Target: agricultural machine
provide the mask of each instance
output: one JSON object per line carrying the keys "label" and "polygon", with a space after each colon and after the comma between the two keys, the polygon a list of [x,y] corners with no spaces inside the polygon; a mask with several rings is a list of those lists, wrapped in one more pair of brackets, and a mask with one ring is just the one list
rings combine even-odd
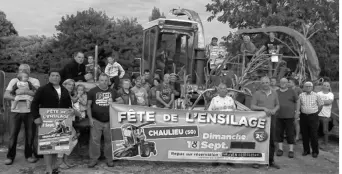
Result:
{"label": "agricultural machine", "polygon": [[143,127],[152,124],[154,124],[149,122],[141,125],[140,126],[136,126],[131,124],[126,124],[122,126],[121,131],[122,129],[123,141],[124,139],[123,147],[114,151],[114,156],[118,158],[127,157],[132,157],[140,155],[142,157],[150,157],[150,156],[152,152],[155,156],[157,153],[156,148],[154,142],[149,142],[145,141],[146,138],[143,131]]}

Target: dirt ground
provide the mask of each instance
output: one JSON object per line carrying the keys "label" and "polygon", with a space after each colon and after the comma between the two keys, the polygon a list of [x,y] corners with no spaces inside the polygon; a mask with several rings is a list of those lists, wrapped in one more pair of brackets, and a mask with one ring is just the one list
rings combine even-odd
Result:
{"label": "dirt ground", "polygon": [[[88,161],[87,154],[87,148],[85,147],[80,149],[78,153],[74,153],[69,157],[69,162],[77,164],[73,169],[62,170],[62,174],[105,174],[113,173],[117,174],[126,173],[132,174],[136,173],[147,174],[182,174],[186,173],[207,174],[215,173],[219,174],[224,173],[255,173],[302,174],[308,173],[313,174],[320,174],[339,173],[339,151],[337,142],[331,142],[327,148],[321,150],[317,160],[309,156],[304,157],[301,155],[302,149],[301,141],[295,148],[295,158],[291,159],[287,157],[286,146],[284,156],[275,158],[276,162],[282,167],[278,170],[266,167],[262,167],[259,169],[254,169],[249,165],[236,164],[235,166],[230,166],[223,164],[215,167],[210,164],[196,163],[179,163],[157,162],[125,161],[116,161],[114,168],[108,168],[102,160],[95,169],[88,169],[87,166]],[[36,174],[44,173],[44,166],[42,158],[35,164],[29,164],[25,162],[23,155],[23,150],[18,149],[17,156],[13,165],[9,166],[4,165],[4,161],[6,157],[6,148],[0,148],[0,173],[7,174]],[[79,154],[83,154],[82,158]]]}

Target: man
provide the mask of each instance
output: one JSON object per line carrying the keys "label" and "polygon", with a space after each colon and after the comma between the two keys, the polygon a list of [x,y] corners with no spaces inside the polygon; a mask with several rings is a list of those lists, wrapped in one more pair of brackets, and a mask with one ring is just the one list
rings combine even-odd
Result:
{"label": "man", "polygon": [[[10,112],[14,114],[9,117],[10,130],[10,134],[8,148],[7,158],[5,161],[5,165],[11,165],[14,160],[16,155],[17,141],[18,135],[20,131],[22,122],[24,123],[25,127],[25,151],[24,155],[28,163],[34,163],[38,160],[32,156],[33,152],[34,154],[33,145],[34,140],[36,127],[33,123],[34,119],[30,112],[30,108],[28,108],[25,101],[19,101],[17,107],[19,109],[12,110]],[[13,78],[9,83],[4,94],[4,98],[10,100],[13,106],[13,101],[15,97],[11,93],[13,88],[19,80],[18,78]],[[35,91],[29,90],[21,90],[16,90],[16,95],[27,95],[34,96]],[[21,64],[19,67],[18,73],[27,72],[29,75],[30,71],[30,66],[26,64]],[[38,79],[29,77],[28,81],[37,89],[40,87],[40,83]]]}
{"label": "man", "polygon": [[65,82],[63,81],[67,79],[72,79],[76,81],[76,82],[81,81],[85,82],[86,81],[90,79],[89,75],[87,74],[86,73],[86,69],[84,63],[83,65],[84,59],[84,54],[81,52],[76,52],[73,57],[74,57],[74,60],[66,65],[65,66],[60,72],[61,78],[61,82]]}
{"label": "man", "polygon": [[149,69],[145,69],[144,71],[144,75],[143,75],[145,79],[145,81],[151,84],[154,83],[152,81],[153,79],[151,77],[150,70]]}
{"label": "man", "polygon": [[[42,123],[42,120],[39,113],[39,109],[42,108],[71,108],[72,106],[71,99],[68,90],[61,85],[60,84],[61,78],[59,72],[56,70],[51,70],[49,74],[49,83],[45,85],[38,89],[36,93],[32,102],[31,108],[33,117],[34,117],[34,121],[39,127]],[[51,154],[47,155],[44,155],[44,159],[46,166],[46,171],[51,174],[52,173],[58,173],[58,167],[56,163],[57,161],[57,154]]]}
{"label": "man", "polygon": [[[211,43],[210,44],[206,46],[206,58],[208,62],[210,59],[210,53],[212,49],[212,47],[217,46],[218,46],[218,38],[214,37],[211,39]],[[210,64],[209,62],[207,68],[208,68],[208,72],[209,72],[211,71]]]}
{"label": "man", "polygon": [[312,155],[313,158],[317,158],[318,154],[319,154],[318,141],[318,136],[319,118],[318,114],[322,109],[324,103],[321,99],[316,93],[312,91],[313,89],[313,83],[311,82],[306,82],[303,87],[304,88],[304,92],[299,95],[299,99],[297,103],[297,108],[296,117],[300,116],[300,124],[302,136],[303,144],[304,151],[302,155],[305,156],[309,154],[310,154],[310,146],[309,141],[311,141]]}
{"label": "man", "polygon": [[292,89],[288,88],[288,81],[285,77],[280,80],[280,89],[277,90],[279,101],[280,107],[278,116],[276,120],[277,129],[276,134],[278,145],[277,157],[278,156],[282,156],[283,154],[283,146],[284,132],[286,132],[287,140],[288,145],[289,143],[289,148],[288,157],[290,158],[294,158],[294,148],[293,150],[295,140],[294,123],[295,119],[298,96],[296,94]]}
{"label": "man", "polygon": [[279,54],[280,48],[281,43],[277,40],[275,38],[275,34],[272,32],[270,32],[269,35],[269,37],[265,43],[257,53],[256,53],[257,55],[261,53],[266,50],[266,54]]}
{"label": "man", "polygon": [[137,104],[141,106],[148,106],[149,102],[148,104],[148,94],[146,89],[142,87],[142,77],[140,76],[136,79],[136,83],[135,86],[131,89],[132,91],[135,95],[137,100]]}
{"label": "man", "polygon": [[208,108],[208,111],[231,111],[236,110],[236,107],[235,102],[232,97],[229,96],[226,84],[222,83],[218,85],[218,96],[217,96],[212,99],[210,104]]}
{"label": "man", "polygon": [[170,76],[169,74],[165,74],[163,83],[158,86],[156,91],[157,107],[162,108],[169,108],[169,110],[172,106],[174,101],[174,95],[173,90],[170,86]]}
{"label": "man", "polygon": [[[299,86],[299,84],[298,80],[294,79],[295,78],[290,78],[289,81],[289,88],[293,89],[298,97],[299,97],[299,95],[303,92]],[[299,139],[300,135],[300,124],[299,122],[300,118],[298,117],[299,118],[295,118],[295,131],[296,135],[295,136],[295,141],[297,142],[300,138]]]}
{"label": "man", "polygon": [[117,94],[115,90],[108,87],[109,83],[109,77],[104,73],[99,76],[98,84],[97,87],[91,89],[88,93],[88,101],[87,114],[89,118],[89,122],[91,127],[90,132],[89,151],[89,155],[91,160],[87,167],[91,168],[95,167],[101,154],[101,136],[104,135],[104,154],[107,160],[107,167],[113,167],[114,165],[112,155],[110,126],[109,119],[109,107],[111,102],[115,101]]}
{"label": "man", "polygon": [[124,79],[122,82],[122,89],[121,87],[118,91],[118,92],[119,101],[121,101],[117,103],[123,104],[130,105],[137,105],[137,99],[134,93],[130,90],[131,84],[130,80],[128,79]]}
{"label": "man", "polygon": [[165,40],[163,40],[160,42],[160,46],[157,51],[156,58],[156,69],[162,71],[163,73],[167,73],[169,65],[168,64],[168,60],[170,56],[170,52],[171,51],[167,50],[167,44]]}
{"label": "man", "polygon": [[[274,139],[274,135],[276,127],[276,113],[279,109],[279,103],[278,96],[277,92],[276,92],[270,88],[270,81],[269,77],[266,76],[261,78],[261,89],[255,92],[252,98],[251,105],[251,109],[257,111],[262,111],[266,112],[267,116],[271,117],[270,133],[269,148],[269,166],[277,169],[281,168],[274,162],[274,154],[275,150]],[[259,165],[255,164],[252,166],[255,168],[259,168]]]}
{"label": "man", "polygon": [[257,50],[254,44],[250,41],[250,37],[246,35],[247,36],[243,36],[243,41],[245,41],[241,44],[240,51],[243,53],[250,54],[254,54]]}
{"label": "man", "polygon": [[274,77],[273,77],[269,80],[271,80],[270,85],[271,89],[275,91],[279,89],[279,87],[277,85],[277,79]]}

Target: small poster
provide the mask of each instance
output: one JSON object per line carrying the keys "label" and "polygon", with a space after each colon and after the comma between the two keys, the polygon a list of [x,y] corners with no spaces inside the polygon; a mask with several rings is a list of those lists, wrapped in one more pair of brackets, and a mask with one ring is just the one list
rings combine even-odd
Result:
{"label": "small poster", "polygon": [[74,113],[73,109],[40,108],[40,113],[42,120],[42,124],[38,130],[39,135],[38,136],[38,154],[51,154],[66,153],[70,153],[72,149],[70,143],[72,139],[72,122],[74,118]]}
{"label": "small poster", "polygon": [[227,52],[226,47],[222,46],[212,46],[210,49],[210,67],[211,69],[215,68],[223,63],[228,53]]}

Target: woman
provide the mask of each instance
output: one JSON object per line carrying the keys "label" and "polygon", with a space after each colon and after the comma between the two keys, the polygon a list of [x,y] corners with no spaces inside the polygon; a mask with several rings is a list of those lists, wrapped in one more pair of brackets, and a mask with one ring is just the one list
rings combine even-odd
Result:
{"label": "woman", "polygon": [[[69,153],[62,154],[58,154],[58,157],[63,159],[62,160],[60,164],[61,169],[62,168],[69,168],[75,166],[67,163],[67,156],[70,155],[73,149],[76,145],[78,141],[76,132],[74,128],[72,128],[72,139],[70,144],[71,148],[70,146],[71,149]],[[67,89],[71,98],[73,104],[76,100],[77,102],[77,95],[75,95],[74,91],[75,85],[75,81],[72,79],[68,79],[64,81],[62,85]],[[79,116],[80,115],[78,111],[77,113],[75,109],[75,115]],[[72,119],[75,120],[75,117]]]}
{"label": "woman", "polygon": [[157,106],[156,92],[158,85],[159,87],[160,81],[160,80],[156,78],[153,81],[153,87],[150,89],[149,94],[150,107],[156,108]]}
{"label": "woman", "polygon": [[334,99],[334,95],[331,91],[330,83],[328,82],[324,82],[322,87],[322,91],[318,92],[317,94],[320,96],[324,103],[323,107],[321,111],[318,115],[319,116],[320,124],[322,124],[324,136],[324,139],[323,146],[327,145],[328,141],[328,134],[329,130],[328,130],[331,113],[332,105]]}

